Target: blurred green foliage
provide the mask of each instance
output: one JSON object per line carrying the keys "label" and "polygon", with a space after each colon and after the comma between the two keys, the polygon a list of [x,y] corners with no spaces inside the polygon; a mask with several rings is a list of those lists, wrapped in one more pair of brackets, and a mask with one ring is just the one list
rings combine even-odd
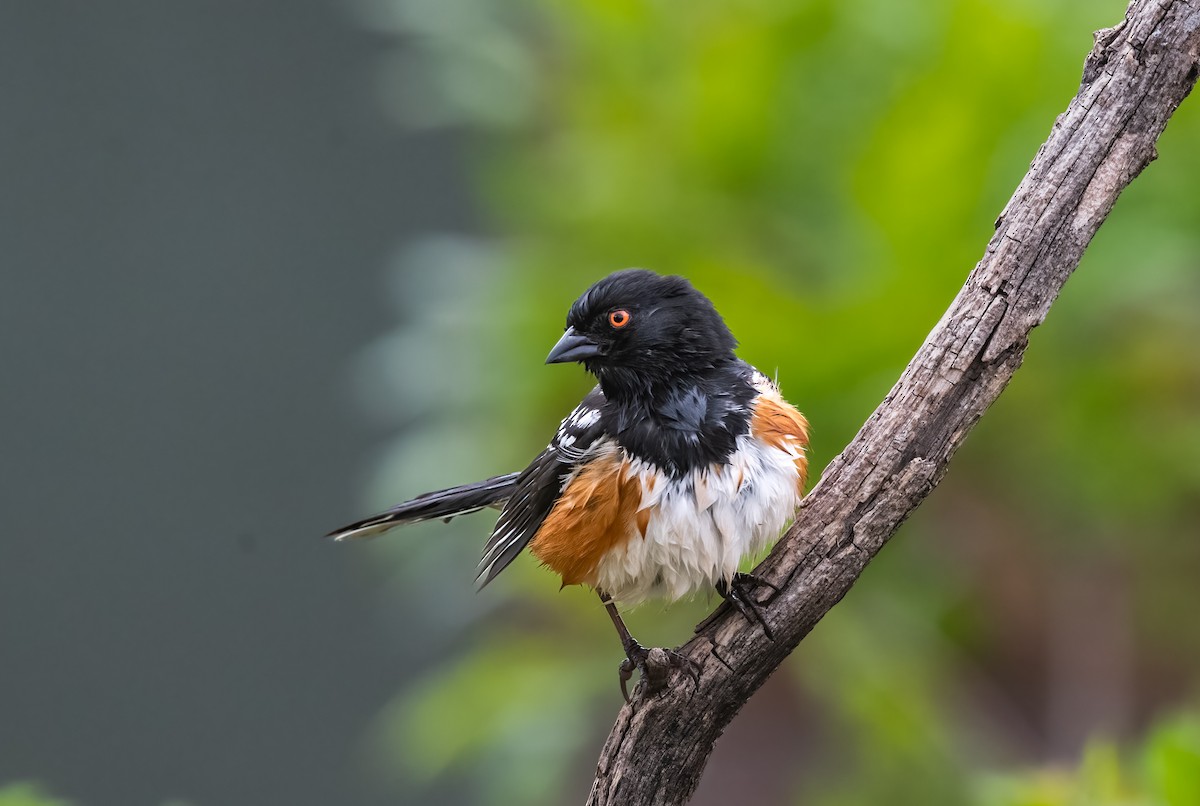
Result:
{"label": "blurred green foliage", "polygon": [[1200,803],[1200,719],[1190,716],[1167,720],[1152,731],[1145,744],[1131,761],[1123,760],[1118,748],[1110,742],[1098,741],[1089,744],[1077,771],[1049,770],[1024,776],[1014,775],[984,778],[978,788],[980,806],[1189,806]]}
{"label": "blurred green foliage", "polygon": [[[34,782],[17,782],[0,785],[0,806],[72,806],[72,801],[50,796],[42,786]],[[173,800],[164,802],[161,806],[189,806],[186,801]]]}
{"label": "blurred green foliage", "polygon": [[[814,424],[814,468],[823,467],[878,404],[981,254],[995,218],[1077,86],[1092,31],[1120,21],[1122,0],[749,0],[742,2],[643,0],[360,0],[363,21],[404,40],[408,56],[379,65],[380,101],[407,125],[465,130],[488,239],[441,237],[408,248],[393,271],[399,328],[369,351],[359,372],[370,408],[409,426],[381,463],[369,497],[378,506],[410,493],[523,466],[590,384],[581,371],[540,365],[572,300],[595,278],[630,264],[686,275],[712,297],[743,344],[741,355],[777,378]],[[1194,696],[1200,662],[1195,579],[1200,571],[1200,264],[1200,111],[1185,103],[1160,143],[1161,158],[1127,191],[1029,350],[1026,365],[956,459],[946,482],[761,694],[783,718],[720,744],[695,802],[702,803],[760,754],[764,735],[790,759],[756,780],[783,801],[810,804],[1196,804],[1195,721],[1185,716],[1155,729],[1135,762],[1090,735],[1136,736],[1162,705]],[[471,595],[470,570],[491,522],[479,517],[379,541],[375,558],[393,570],[398,609],[437,599],[422,615],[437,626],[427,675],[382,715],[374,747],[387,778],[406,791],[468,790],[479,803],[580,801],[600,742],[619,703],[613,671],[621,651],[594,598],[521,561],[478,598]],[[680,644],[711,601],[637,611],[630,624],[645,643]]]}
{"label": "blurred green foliage", "polygon": [[34,783],[11,783],[0,787],[0,806],[70,806],[68,801],[51,797],[40,787]]}

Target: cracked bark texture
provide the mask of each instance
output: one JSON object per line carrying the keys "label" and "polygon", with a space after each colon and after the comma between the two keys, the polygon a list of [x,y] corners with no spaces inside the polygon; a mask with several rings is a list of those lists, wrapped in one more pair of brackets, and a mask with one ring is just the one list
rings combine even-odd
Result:
{"label": "cracked bark texture", "polygon": [[943,477],[951,456],[1020,366],[1031,330],[1040,323],[1122,190],[1156,157],[1155,143],[1173,112],[1191,90],[1200,68],[1200,0],[1133,0],[1122,23],[1096,33],[1078,93],[1059,119],[1000,217],[984,256],[888,395],[841,454],[832,461],[802,507],[797,521],[755,573],[781,587],[765,610],[777,640],[768,642],[760,628],[729,612],[707,624],[680,650],[701,668],[699,683],[675,671],[668,686],[651,694],[640,684],[631,705],[624,706],[603,748],[588,803],[596,805],[682,804],[694,791],[717,738],[749,698],[823,616],[845,595],[865,566]]}

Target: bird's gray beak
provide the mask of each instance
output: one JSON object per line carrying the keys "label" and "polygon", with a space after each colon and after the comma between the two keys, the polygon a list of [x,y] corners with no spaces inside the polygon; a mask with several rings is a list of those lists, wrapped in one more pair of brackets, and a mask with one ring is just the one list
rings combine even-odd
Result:
{"label": "bird's gray beak", "polygon": [[569,327],[548,355],[546,360],[546,364],[580,361],[601,355],[599,345],[587,337],[576,333],[573,327]]}

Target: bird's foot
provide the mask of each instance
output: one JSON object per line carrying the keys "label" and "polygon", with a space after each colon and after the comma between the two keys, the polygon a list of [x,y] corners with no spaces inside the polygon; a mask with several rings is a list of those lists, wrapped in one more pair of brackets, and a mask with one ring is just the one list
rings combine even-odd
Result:
{"label": "bird's foot", "polygon": [[748,588],[764,587],[770,589],[773,596],[778,594],[782,591],[777,585],[764,578],[752,573],[737,572],[733,575],[732,586],[740,588],[744,591]]}
{"label": "bird's foot", "polygon": [[632,702],[627,687],[635,669],[640,672],[647,693],[654,693],[665,687],[673,669],[682,669],[698,684],[701,669],[693,660],[673,650],[658,647],[646,648],[635,641],[626,648],[627,658],[619,666],[619,674],[621,691],[627,703]]}
{"label": "bird's foot", "polygon": [[719,595],[725,600],[719,608],[697,626],[696,631],[701,632],[729,607],[735,608],[749,622],[759,624],[768,639],[774,642],[774,635],[765,618],[762,603],[752,595],[753,589],[761,587],[769,588],[775,595],[781,591],[777,586],[764,578],[748,573],[735,573],[731,580],[720,579],[714,586]]}

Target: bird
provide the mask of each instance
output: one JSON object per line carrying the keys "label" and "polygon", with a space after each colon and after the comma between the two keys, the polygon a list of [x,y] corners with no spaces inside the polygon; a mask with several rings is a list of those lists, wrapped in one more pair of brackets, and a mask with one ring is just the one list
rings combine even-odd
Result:
{"label": "bird", "polygon": [[[546,364],[580,363],[597,384],[561,422],[551,441],[524,470],[424,494],[328,534],[337,541],[374,536],[399,526],[497,508],[500,515],[484,547],[477,573],[478,587],[487,586],[525,550],[560,577],[563,586],[582,585],[595,589],[615,626],[626,656],[619,668],[621,691],[629,702],[627,684],[636,669],[646,681],[649,651],[631,636],[618,610],[652,599],[678,600],[710,589],[775,639],[755,590],[772,583],[738,569],[744,559],[765,552],[794,518],[807,486],[809,427],[806,417],[783,398],[776,382],[736,355],[737,341],[711,301],[684,277],[626,268],[596,281],[569,307],[565,330],[546,358]],[[695,674],[694,664],[668,649],[667,662]]]}

